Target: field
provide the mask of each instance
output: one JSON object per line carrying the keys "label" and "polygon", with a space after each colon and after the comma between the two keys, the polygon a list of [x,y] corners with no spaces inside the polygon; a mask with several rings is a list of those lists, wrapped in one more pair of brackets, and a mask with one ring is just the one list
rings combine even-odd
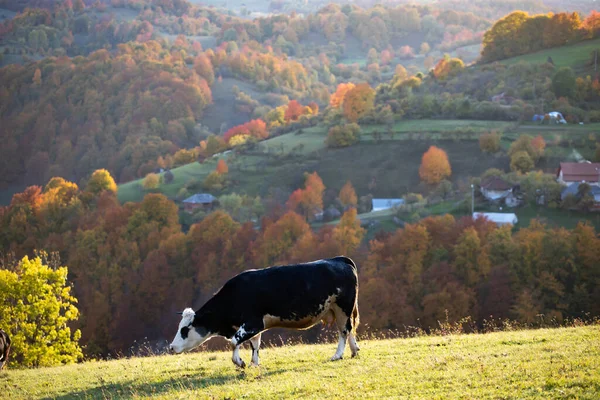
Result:
{"label": "field", "polygon": [[550,56],[556,67],[572,67],[578,72],[584,72],[593,73],[593,64],[585,68],[585,64],[591,61],[591,55],[594,50],[600,50],[600,39],[595,39],[571,45],[542,50],[538,52],[515,57],[501,61],[501,63],[508,65],[514,64],[519,62],[536,63],[545,63]]}
{"label": "field", "polygon": [[[84,398],[240,398],[258,399],[277,398],[400,398],[423,399],[485,398],[504,399],[598,399],[600,393],[600,326],[505,332],[469,335],[428,336],[406,339],[360,341],[361,352],[358,358],[332,362],[326,361],[334,352],[336,344],[300,345],[262,349],[260,368],[252,367],[242,371],[235,368],[230,359],[230,352],[204,352],[175,356],[160,356],[85,363],[61,367],[24,370],[9,370],[0,373],[0,392],[8,399],[54,398],[59,399]],[[241,357],[248,359],[250,350],[244,349]]]}

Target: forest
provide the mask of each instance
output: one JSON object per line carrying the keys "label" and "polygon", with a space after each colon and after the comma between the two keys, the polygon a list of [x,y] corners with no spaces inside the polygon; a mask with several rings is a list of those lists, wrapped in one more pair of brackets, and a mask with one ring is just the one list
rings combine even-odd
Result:
{"label": "forest", "polygon": [[[0,0],[0,226],[0,271],[6,282],[0,301],[0,326],[14,326],[17,320],[37,318],[24,312],[34,290],[52,292],[45,316],[61,314],[57,329],[39,333],[31,326],[16,343],[15,358],[21,366],[39,366],[132,353],[143,339],[157,348],[171,335],[178,318],[174,313],[188,306],[199,308],[227,279],[244,270],[342,255],[351,256],[359,266],[362,329],[379,332],[435,329],[443,319],[454,323],[471,317],[476,328],[512,321],[533,326],[542,317],[559,323],[600,316],[600,243],[593,185],[586,184],[565,198],[555,176],[560,162],[573,159],[600,162],[600,85],[596,59],[600,50],[600,14],[581,1],[398,1],[341,3],[272,1],[253,6],[234,2],[228,8],[179,0]],[[531,223],[512,228],[470,215],[471,207],[499,211],[474,192],[490,176],[508,182],[518,195],[521,209],[535,210]],[[370,219],[374,199],[391,197],[404,201],[381,221]],[[195,193],[211,193],[217,202],[208,209],[187,212],[182,201]],[[37,334],[56,342],[56,355],[26,348]],[[565,125],[551,124],[551,110],[564,114]],[[562,225],[539,216],[546,212],[561,216]],[[313,341],[321,331],[312,329],[302,337]]]}

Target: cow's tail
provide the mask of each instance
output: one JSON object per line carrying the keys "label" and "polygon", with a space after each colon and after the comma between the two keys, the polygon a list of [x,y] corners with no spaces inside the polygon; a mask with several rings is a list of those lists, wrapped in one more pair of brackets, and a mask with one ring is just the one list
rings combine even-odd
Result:
{"label": "cow's tail", "polygon": [[352,332],[356,336],[356,330],[360,322],[360,319],[358,305],[358,293],[359,289],[358,282],[358,274],[357,267],[355,263],[351,258],[344,256],[339,256],[334,258],[334,260],[343,262],[352,268],[353,272],[356,277],[356,291],[354,300],[354,304],[351,316]]}

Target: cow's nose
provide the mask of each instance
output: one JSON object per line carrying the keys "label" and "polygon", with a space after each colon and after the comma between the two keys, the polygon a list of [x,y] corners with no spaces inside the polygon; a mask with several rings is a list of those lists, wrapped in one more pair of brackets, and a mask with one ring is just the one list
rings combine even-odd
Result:
{"label": "cow's nose", "polygon": [[168,348],[169,353],[173,354],[174,352],[173,346],[171,345],[169,345]]}

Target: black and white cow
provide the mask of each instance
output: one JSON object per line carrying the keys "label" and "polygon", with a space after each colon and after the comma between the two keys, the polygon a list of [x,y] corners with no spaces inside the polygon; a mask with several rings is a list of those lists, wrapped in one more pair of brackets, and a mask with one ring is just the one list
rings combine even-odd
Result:
{"label": "black and white cow", "polygon": [[259,349],[262,332],[271,328],[307,329],[321,321],[335,323],[339,331],[339,343],[332,361],[342,359],[347,339],[349,341],[352,357],[356,356],[359,350],[355,337],[356,328],[359,322],[358,301],[358,279],[356,265],[350,258],[340,256],[335,258],[294,265],[272,267],[259,270],[248,270],[232,278],[210,299],[196,313],[190,308],[185,309],[175,337],[169,347],[172,352],[181,353],[195,348],[213,336],[221,336],[230,339],[233,349],[232,362],[242,368],[246,366],[239,354],[239,346],[249,339],[252,349],[252,365],[259,365]]}
{"label": "black and white cow", "polygon": [[11,341],[9,336],[4,330],[0,329],[0,369],[1,371],[6,363],[7,363],[9,354],[10,351]]}

